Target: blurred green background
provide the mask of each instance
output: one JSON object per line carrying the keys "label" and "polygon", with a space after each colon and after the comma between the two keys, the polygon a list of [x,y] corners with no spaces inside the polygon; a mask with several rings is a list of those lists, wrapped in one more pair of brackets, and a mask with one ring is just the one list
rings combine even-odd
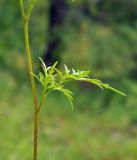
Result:
{"label": "blurred green background", "polygon": [[[30,25],[30,40],[35,73],[40,69],[40,63],[37,57],[42,57],[48,65],[58,59],[61,67],[65,63],[69,68],[73,68],[84,70],[91,70],[93,77],[98,78],[110,84],[114,87],[119,89],[128,95],[126,98],[108,91],[102,91],[96,87],[85,84],[77,84],[73,83],[68,87],[75,93],[74,105],[74,109],[73,113],[65,98],[60,94],[55,93],[49,96],[40,116],[39,141],[39,160],[133,160],[137,160],[137,78],[137,0],[76,0],[73,2],[70,0],[52,0],[48,1],[40,0],[33,13]],[[22,20],[20,14],[19,1],[15,0],[10,1],[0,0],[0,160],[31,160],[33,156],[33,105],[31,91],[28,74],[26,71],[26,58],[24,46]],[[38,96],[40,96],[41,90],[41,86],[37,83]]]}

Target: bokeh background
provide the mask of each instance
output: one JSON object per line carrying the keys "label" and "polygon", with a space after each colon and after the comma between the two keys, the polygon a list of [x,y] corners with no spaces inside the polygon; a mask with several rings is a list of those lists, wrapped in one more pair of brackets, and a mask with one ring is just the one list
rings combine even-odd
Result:
{"label": "bokeh background", "polygon": [[[64,62],[69,67],[84,70],[91,70],[92,77],[98,78],[110,84],[114,87],[119,89],[128,95],[126,98],[107,90],[103,91],[94,86],[80,83],[79,84],[73,83],[68,86],[75,93],[74,106],[74,111],[72,111],[67,101],[61,94],[55,93],[49,96],[43,109],[40,114],[39,143],[39,160],[133,160],[137,160],[137,0],[76,0],[72,2],[71,0],[39,0],[36,7],[33,12],[32,19],[30,25],[30,40],[35,73],[40,69],[40,63],[38,57],[42,57],[47,64],[52,64],[55,60],[59,60],[59,67],[63,67]],[[33,156],[33,105],[30,85],[26,64],[26,58],[24,46],[22,22],[20,12],[19,1],[15,0],[10,1],[0,0],[0,160],[31,160]],[[37,93],[39,98],[41,91],[41,87],[37,82]]]}

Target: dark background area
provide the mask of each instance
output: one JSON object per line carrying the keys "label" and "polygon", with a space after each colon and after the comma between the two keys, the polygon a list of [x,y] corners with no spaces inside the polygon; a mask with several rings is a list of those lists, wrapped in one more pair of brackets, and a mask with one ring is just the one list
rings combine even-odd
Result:
{"label": "dark background area", "polygon": [[[50,65],[58,59],[60,69],[65,64],[70,68],[85,70],[91,70],[91,77],[98,78],[127,94],[126,98],[107,90],[103,91],[94,86],[83,83],[76,84],[72,83],[69,87],[74,93],[74,111],[72,111],[66,100],[62,95],[55,93],[49,96],[41,114],[39,134],[39,160],[58,160],[62,159],[67,160],[137,160],[137,99],[137,26],[137,0],[76,0],[72,2],[71,0],[54,0],[48,1],[40,0],[33,11],[32,18],[30,24],[30,41],[35,73],[38,73],[40,66],[39,56],[43,59],[47,65]],[[27,71],[25,50],[24,45],[22,20],[20,14],[19,1],[14,0],[10,1],[1,0],[0,3],[0,131],[0,155],[3,160],[16,160],[32,159],[33,151],[33,109],[30,84]],[[37,82],[38,97],[41,92],[41,86]]]}

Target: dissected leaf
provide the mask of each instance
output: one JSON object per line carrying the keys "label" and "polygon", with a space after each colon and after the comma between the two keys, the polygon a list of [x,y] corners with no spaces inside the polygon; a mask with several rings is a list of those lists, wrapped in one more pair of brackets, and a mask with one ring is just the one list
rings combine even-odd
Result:
{"label": "dissected leaf", "polygon": [[82,81],[94,84],[95,85],[102,89],[108,89],[113,91],[124,96],[126,96],[125,94],[118,90],[112,87],[108,84],[107,83],[103,83],[102,81],[97,79],[93,79],[89,77],[90,71],[77,71],[73,69],[71,70],[65,65],[64,64],[65,69],[64,72],[62,72],[58,69],[56,68],[58,63],[59,62],[56,62],[52,65],[54,66],[46,67],[46,65],[41,58],[40,58],[42,65],[41,64],[44,73],[40,72],[39,73],[38,75],[34,75],[39,82],[41,83],[44,88],[44,92],[47,92],[57,90],[61,92],[66,96],[72,107],[73,110],[73,93],[69,90],[65,88],[64,87],[64,83],[66,83],[72,80],[78,81]]}
{"label": "dissected leaf", "polygon": [[108,90],[109,89],[115,92],[124,96],[128,96],[127,95],[120,91],[112,87],[108,86]]}
{"label": "dissected leaf", "polygon": [[50,69],[49,74],[53,74],[56,70],[56,67],[58,63],[58,61],[56,61]]}
{"label": "dissected leaf", "polygon": [[66,97],[70,103],[73,111],[73,94],[69,89],[65,89],[63,85],[58,85],[56,86],[55,86],[53,90],[57,90],[63,93],[65,95],[63,96],[67,96]]}

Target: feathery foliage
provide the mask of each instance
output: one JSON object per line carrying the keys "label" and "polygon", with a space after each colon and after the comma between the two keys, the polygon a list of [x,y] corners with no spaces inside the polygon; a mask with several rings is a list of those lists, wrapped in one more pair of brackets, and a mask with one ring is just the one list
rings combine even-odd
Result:
{"label": "feathery foliage", "polygon": [[[77,71],[73,69],[69,70],[65,64],[64,66],[65,68],[63,72],[57,69],[57,63],[59,62],[55,62],[52,66],[48,67],[47,67],[45,63],[40,59],[42,63],[43,72],[39,72],[39,74],[37,75],[33,74],[33,67],[31,58],[31,54],[29,40],[29,32],[28,34],[29,28],[29,22],[31,14],[32,11],[37,0],[20,0],[20,4],[21,12],[23,20],[24,31],[25,45],[27,57],[28,66],[28,70],[30,75],[30,78],[32,89],[34,104],[34,160],[37,160],[37,155],[38,127],[39,129],[38,120],[39,116],[38,114],[42,107],[44,103],[46,97],[49,92],[57,90],[58,91],[62,92],[67,98],[71,105],[73,110],[73,94],[69,89],[65,88],[65,83],[66,83],[73,80],[74,81],[82,81],[90,83],[96,85],[102,89],[109,89],[118,93],[125,96],[125,94],[117,90],[97,79],[94,79],[90,78],[90,71],[81,71],[77,70]],[[38,81],[42,84],[43,88],[43,92],[39,106],[37,102],[37,97],[35,83],[34,76],[36,77]],[[26,5],[24,6],[24,1]]]}
{"label": "feathery foliage", "polygon": [[95,79],[90,78],[90,71],[77,71],[73,69],[70,70],[65,64],[64,67],[64,72],[61,72],[57,67],[58,62],[56,62],[52,65],[54,66],[47,67],[46,65],[40,57],[40,59],[42,63],[41,67],[42,65],[43,72],[39,72],[39,74],[37,75],[33,74],[36,78],[41,84],[43,87],[44,93],[45,95],[50,92],[56,90],[61,92],[66,96],[70,103],[73,109],[73,94],[70,90],[65,88],[64,84],[69,82],[72,81],[81,81],[90,83],[96,85],[103,90],[104,89],[109,89],[115,92],[124,96],[126,96],[125,94],[116,89],[112,87],[108,84],[102,82],[101,80]]}

